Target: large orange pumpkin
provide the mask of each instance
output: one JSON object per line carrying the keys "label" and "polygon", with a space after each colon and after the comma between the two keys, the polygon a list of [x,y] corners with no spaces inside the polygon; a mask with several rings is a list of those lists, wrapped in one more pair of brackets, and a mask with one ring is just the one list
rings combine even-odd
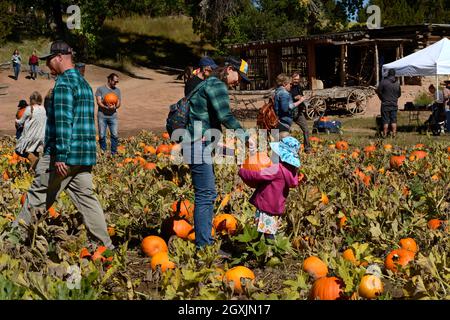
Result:
{"label": "large orange pumpkin", "polygon": [[313,256],[311,256],[304,260],[303,265],[303,271],[307,272],[307,273],[315,279],[321,278],[326,276],[328,274],[328,270],[327,266],[320,258]]}
{"label": "large orange pumpkin", "polygon": [[168,269],[174,269],[176,264],[169,260],[169,257],[167,252],[162,251],[155,254],[151,259],[151,267],[153,271],[156,271],[157,267],[160,266],[162,272],[164,272]]}
{"label": "large orange pumpkin", "polygon": [[352,248],[347,248],[342,254],[343,259],[348,261],[357,266],[360,263],[357,260]]}
{"label": "large orange pumpkin", "polygon": [[244,162],[242,165],[243,168],[247,170],[255,171],[259,171],[272,165],[271,159],[269,157],[266,152],[259,152],[249,156]]}
{"label": "large orange pumpkin", "polygon": [[336,277],[323,277],[316,280],[313,285],[311,289],[310,295],[310,299],[315,300],[335,300],[343,296],[343,289],[345,286],[342,280]]}
{"label": "large orange pumpkin", "polygon": [[397,272],[398,270],[398,265],[405,267],[410,261],[414,260],[414,256],[415,256],[414,252],[409,251],[404,249],[397,249],[392,251],[387,255],[387,256],[385,260],[385,265],[386,269],[390,270],[393,272]]}
{"label": "large orange pumpkin", "polygon": [[346,150],[350,147],[349,146],[347,141],[337,141],[335,145],[336,149],[341,150]]}
{"label": "large orange pumpkin", "polygon": [[166,243],[161,237],[152,235],[146,237],[142,240],[141,245],[142,250],[146,255],[151,257],[160,252],[168,252],[168,248]]}
{"label": "large orange pumpkin", "polygon": [[376,146],[374,145],[368,145],[370,146],[366,146],[364,149],[364,153],[365,151],[366,155],[370,155],[372,153],[376,151]]}
{"label": "large orange pumpkin", "polygon": [[393,155],[390,159],[390,165],[391,169],[396,169],[400,168],[400,167],[406,159],[407,158],[403,155],[397,155],[399,156]]}
{"label": "large orange pumpkin", "polygon": [[214,218],[213,223],[214,228],[220,233],[224,234],[228,234],[227,233],[231,235],[235,233],[237,228],[237,220],[233,215],[229,214],[219,214]]}
{"label": "large orange pumpkin", "polygon": [[193,230],[193,226],[183,219],[174,219],[173,222],[173,232],[179,237],[183,239],[187,239],[189,235],[189,233]]}
{"label": "large orange pumpkin", "polygon": [[228,286],[232,280],[234,284],[234,291],[238,293],[242,293],[243,289],[241,279],[249,279],[253,282],[255,278],[253,271],[246,267],[242,266],[237,266],[230,269],[225,273],[224,277],[224,281]]}
{"label": "large orange pumpkin", "polygon": [[360,296],[368,299],[372,299],[382,294],[384,290],[384,286],[380,278],[374,275],[364,275],[362,278],[360,283],[358,292]]}
{"label": "large orange pumpkin", "polygon": [[172,204],[171,209],[172,207],[172,212],[176,215],[178,214],[179,217],[190,219],[193,217],[194,211],[194,205],[190,201],[186,199],[187,200],[182,200],[174,201]]}
{"label": "large orange pumpkin", "polygon": [[106,94],[104,98],[104,103],[108,105],[116,105],[118,102],[118,97],[115,93],[111,92],[107,94]]}
{"label": "large orange pumpkin", "polygon": [[419,249],[414,239],[410,238],[404,238],[399,241],[399,244],[402,249],[408,250],[412,252],[417,253]]}

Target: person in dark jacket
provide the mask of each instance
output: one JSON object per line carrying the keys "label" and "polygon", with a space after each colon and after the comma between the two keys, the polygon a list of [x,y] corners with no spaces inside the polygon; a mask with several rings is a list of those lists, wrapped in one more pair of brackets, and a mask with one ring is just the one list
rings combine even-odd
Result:
{"label": "person in dark jacket", "polygon": [[[298,107],[293,109],[293,119],[296,124],[300,127],[303,133],[304,147],[305,152],[307,153],[311,152],[311,146],[309,140],[309,133],[308,124],[306,118],[306,110],[303,103],[300,103]],[[304,102],[305,98],[303,95],[303,91],[300,85],[300,75],[298,72],[294,72],[291,77],[292,77],[292,81],[290,93],[294,102],[300,101],[300,102]]]}
{"label": "person in dark jacket", "polygon": [[398,98],[401,96],[401,90],[399,82],[396,78],[394,69],[390,69],[387,76],[380,82],[376,92],[381,101],[381,111],[383,127],[383,132],[382,134],[383,138],[387,137],[389,127],[389,123],[391,125],[392,137],[396,137],[397,127]]}
{"label": "person in dark jacket", "polygon": [[196,75],[187,80],[186,84],[185,85],[185,97],[187,97],[197,86],[199,84],[204,80],[208,78],[214,70],[218,67],[216,63],[215,63],[213,59],[207,56],[205,56],[200,59],[199,64],[199,70],[198,70]]}

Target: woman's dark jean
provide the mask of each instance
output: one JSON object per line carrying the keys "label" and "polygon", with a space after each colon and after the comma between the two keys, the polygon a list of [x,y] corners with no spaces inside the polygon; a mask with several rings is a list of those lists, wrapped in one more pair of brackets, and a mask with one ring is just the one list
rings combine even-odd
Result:
{"label": "woman's dark jean", "polygon": [[215,182],[215,178],[211,152],[205,149],[206,147],[204,143],[198,142],[192,144],[185,144],[183,147],[183,154],[185,162],[188,162],[190,167],[194,188],[195,198],[194,219],[195,241],[197,248],[199,248],[213,244],[213,239],[211,235],[213,215],[214,215],[214,204],[217,197]]}
{"label": "woman's dark jean", "polygon": [[19,64],[13,63],[13,66],[15,78],[17,81],[18,77],[19,73],[20,73],[21,65]]}

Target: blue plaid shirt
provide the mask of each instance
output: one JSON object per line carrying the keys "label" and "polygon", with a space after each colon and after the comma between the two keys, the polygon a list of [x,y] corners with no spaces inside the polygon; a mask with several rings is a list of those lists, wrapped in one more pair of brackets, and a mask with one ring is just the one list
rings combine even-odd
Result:
{"label": "blue plaid shirt", "polygon": [[63,162],[69,165],[96,165],[96,147],[95,110],[94,97],[92,89],[88,83],[76,69],[68,69],[63,74],[58,75],[47,110],[47,121],[44,152],[48,155],[55,156],[55,161],[59,162]]}

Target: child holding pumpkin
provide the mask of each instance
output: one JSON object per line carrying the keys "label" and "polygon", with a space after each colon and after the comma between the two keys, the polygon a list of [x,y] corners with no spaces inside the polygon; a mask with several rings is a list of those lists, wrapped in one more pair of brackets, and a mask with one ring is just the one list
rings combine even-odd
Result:
{"label": "child holding pumpkin", "polygon": [[279,228],[281,223],[281,217],[284,213],[286,199],[289,193],[289,189],[298,186],[298,169],[300,166],[299,153],[300,144],[298,140],[290,136],[284,138],[279,142],[271,142],[270,146],[273,152],[272,157],[272,165],[259,171],[249,170],[242,167],[239,171],[239,175],[246,184],[257,188],[250,199],[250,203],[256,207],[255,221],[257,225],[258,232],[263,233],[266,238],[273,239]]}

